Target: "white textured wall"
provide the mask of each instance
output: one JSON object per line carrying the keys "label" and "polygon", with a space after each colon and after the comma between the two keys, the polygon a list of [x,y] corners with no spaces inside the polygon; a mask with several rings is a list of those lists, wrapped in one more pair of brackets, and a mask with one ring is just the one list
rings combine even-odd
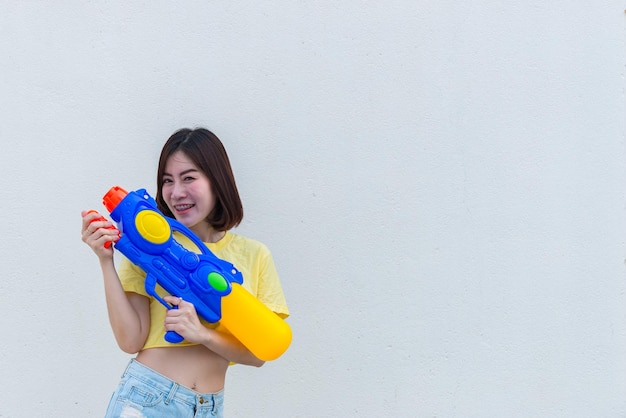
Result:
{"label": "white textured wall", "polygon": [[177,127],[203,125],[215,130],[231,153],[247,216],[238,231],[266,242],[273,250],[293,315],[294,343],[284,357],[259,369],[234,367],[228,377],[226,410],[229,417],[626,417],[626,184],[625,1],[378,1],[234,1],[220,2],[1,1],[0,22],[0,174],[2,179],[0,292],[2,347],[0,358],[0,417],[100,417],[128,359],[117,348],[108,325],[98,265],[79,235],[81,209],[100,208],[100,197],[111,185],[154,190],[157,156],[164,141]]}

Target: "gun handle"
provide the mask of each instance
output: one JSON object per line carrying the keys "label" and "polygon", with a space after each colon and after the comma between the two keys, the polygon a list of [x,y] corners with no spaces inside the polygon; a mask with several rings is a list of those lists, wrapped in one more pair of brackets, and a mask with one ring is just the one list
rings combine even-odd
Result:
{"label": "gun handle", "polygon": [[[102,221],[107,221],[107,219],[103,217],[105,216],[99,216],[101,217],[95,219],[91,222]],[[118,238],[119,240],[120,232],[115,226],[111,226],[106,228],[109,229],[116,230],[118,233]],[[110,248],[112,244],[111,240],[107,242],[105,242],[104,247],[106,248]],[[92,209],[87,212],[87,214],[90,213],[98,213],[97,211]]]}
{"label": "gun handle", "polygon": [[[152,296],[162,304],[167,310],[174,309],[178,309],[178,306],[169,304],[157,293],[155,289],[157,282],[155,276],[148,274],[145,280],[145,288],[148,294]],[[182,336],[174,331],[166,331],[164,338],[169,343],[177,344],[183,341],[184,339]]]}
{"label": "gun handle", "polygon": [[[177,344],[183,341],[184,339],[181,335],[174,331],[166,331],[164,338],[167,342],[175,344]],[[178,306],[175,305],[171,307],[168,307],[168,309],[178,309]],[[166,307],[168,306],[167,304]]]}
{"label": "gun handle", "polygon": [[182,336],[174,331],[167,331],[164,338],[167,342],[176,344],[181,342],[185,339]]}

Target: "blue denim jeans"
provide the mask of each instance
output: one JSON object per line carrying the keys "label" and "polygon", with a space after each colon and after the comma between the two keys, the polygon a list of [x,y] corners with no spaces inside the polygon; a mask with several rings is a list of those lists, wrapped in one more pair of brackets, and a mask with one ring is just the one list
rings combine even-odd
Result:
{"label": "blue denim jeans", "polygon": [[223,391],[215,393],[201,394],[183,386],[156,372],[133,359],[129,364],[124,373],[117,389],[112,396],[106,413],[105,418],[157,418],[170,417],[191,418],[214,417],[223,418],[223,406],[224,396]]}

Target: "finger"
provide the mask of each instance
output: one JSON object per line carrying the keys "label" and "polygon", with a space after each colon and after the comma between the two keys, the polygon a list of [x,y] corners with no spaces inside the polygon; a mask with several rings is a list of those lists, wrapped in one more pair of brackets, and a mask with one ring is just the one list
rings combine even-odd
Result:
{"label": "finger", "polygon": [[110,222],[106,221],[98,222],[100,221],[95,221],[88,224],[82,232],[83,241],[87,242],[87,240],[91,237],[95,239],[98,239],[103,236],[108,236],[107,241],[118,241],[120,233],[116,228],[114,228]]}
{"label": "finger", "polygon": [[106,229],[98,228],[97,225],[89,224],[82,233],[85,238],[91,238],[89,237],[96,239],[100,238],[102,236],[107,234],[107,230]]}
{"label": "finger", "polygon": [[86,243],[92,238],[92,233],[89,229],[89,225],[86,225],[81,232],[82,241]]}
{"label": "finger", "polygon": [[172,305],[176,306],[180,306],[183,302],[183,298],[181,297],[168,295],[164,297],[164,300]]}
{"label": "finger", "polygon": [[164,320],[166,324],[170,324],[171,325],[180,322],[181,320],[180,316],[181,314],[180,310],[176,309],[168,309],[166,313],[165,320]]}
{"label": "finger", "polygon": [[82,239],[85,243],[94,249],[103,247],[107,248],[111,247],[110,243],[117,241],[118,235],[110,230],[100,228],[92,232],[89,229],[83,232]]}
{"label": "finger", "polygon": [[93,210],[89,210],[91,211],[82,211],[81,213],[83,230],[87,229],[88,226],[96,219],[100,217],[99,213]]}
{"label": "finger", "polygon": [[109,232],[105,232],[97,239],[96,240],[96,244],[104,246],[104,245],[109,243],[113,243],[117,241],[117,235],[113,234]]}
{"label": "finger", "polygon": [[164,327],[166,331],[176,331],[178,332],[179,330],[175,328],[178,328],[176,322],[168,321],[166,318],[166,320],[164,323]]}
{"label": "finger", "polygon": [[82,232],[83,234],[87,234],[87,235],[91,234],[97,230],[98,228],[97,222],[90,222],[84,223],[86,222],[83,223]]}
{"label": "finger", "polygon": [[87,211],[82,211],[81,213],[82,217],[83,229],[87,229],[88,227],[93,226],[93,228],[108,228],[114,226],[110,221],[98,212],[94,210]]}

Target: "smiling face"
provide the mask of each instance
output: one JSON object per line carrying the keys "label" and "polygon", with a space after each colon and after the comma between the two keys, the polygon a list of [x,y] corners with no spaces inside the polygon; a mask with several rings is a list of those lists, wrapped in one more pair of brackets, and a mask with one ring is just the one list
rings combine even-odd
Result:
{"label": "smiling face", "polygon": [[177,218],[184,224],[189,227],[206,242],[215,242],[223,236],[224,232],[238,225],[243,217],[243,209],[228,156],[222,143],[216,135],[204,128],[191,129],[183,128],[171,135],[161,150],[157,172],[157,187],[156,200],[158,208],[164,215]]}
{"label": "smiling face", "polygon": [[192,162],[184,152],[178,150],[167,159],[162,179],[162,195],[166,204],[176,219],[196,233],[203,241],[208,241],[207,237],[213,229],[207,219],[215,205],[215,198],[209,178]]}

